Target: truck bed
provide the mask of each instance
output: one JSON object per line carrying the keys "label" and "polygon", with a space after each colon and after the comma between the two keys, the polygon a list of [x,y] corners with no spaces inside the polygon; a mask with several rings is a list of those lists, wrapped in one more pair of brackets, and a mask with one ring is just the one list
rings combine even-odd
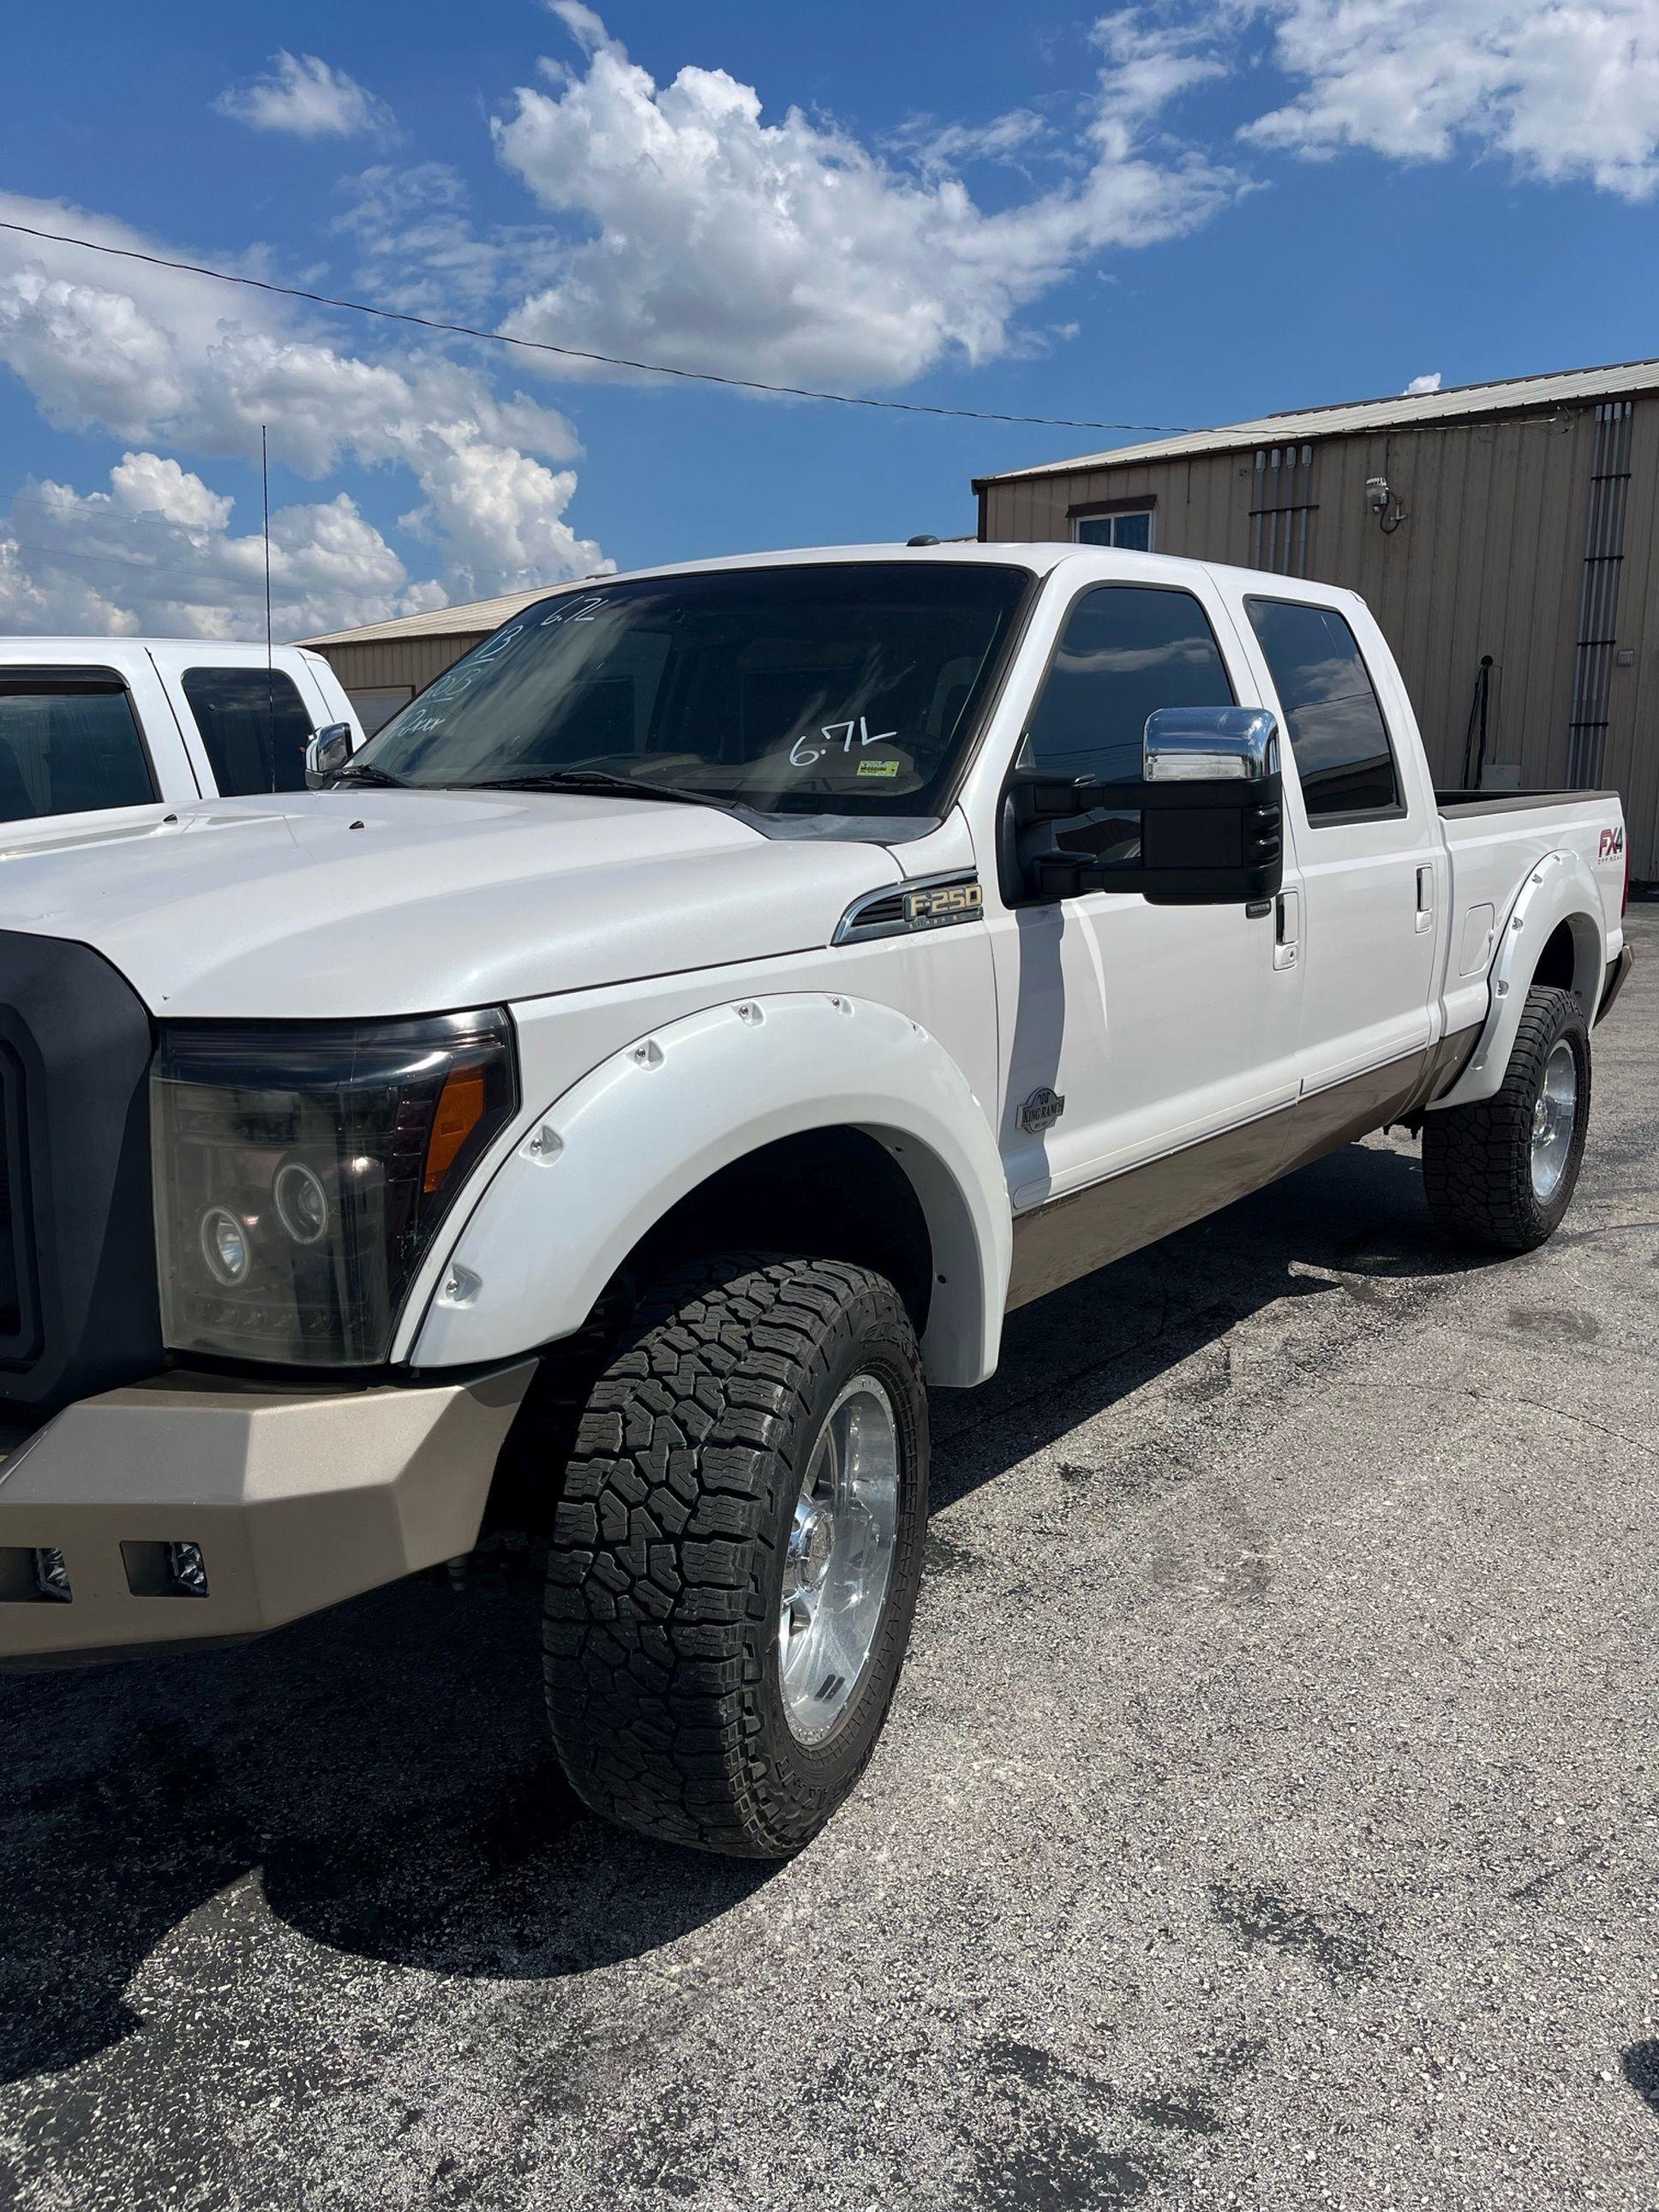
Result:
{"label": "truck bed", "polygon": [[1436,806],[1443,816],[1462,817],[1482,813],[1494,813],[1618,800],[1619,794],[1609,790],[1546,789],[1509,792],[1454,789],[1435,790]]}

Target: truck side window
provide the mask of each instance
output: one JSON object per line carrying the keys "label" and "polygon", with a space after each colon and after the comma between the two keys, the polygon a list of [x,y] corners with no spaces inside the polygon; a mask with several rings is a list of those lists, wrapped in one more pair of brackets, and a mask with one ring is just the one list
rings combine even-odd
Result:
{"label": "truck side window", "polygon": [[228,796],[304,789],[304,756],[313,726],[292,680],[285,672],[255,667],[203,666],[185,672],[181,684],[206,749],[219,793]]}
{"label": "truck side window", "polygon": [[1152,711],[1169,707],[1232,705],[1236,698],[1212,628],[1200,602],[1188,592],[1155,586],[1108,585],[1089,591],[1072,608],[1021,750],[1019,767],[1066,779],[1091,775],[1105,781],[1135,781],[1142,776],[1144,726]]}
{"label": "truck side window", "polygon": [[1270,670],[1287,726],[1310,822],[1395,811],[1401,804],[1398,779],[1384,718],[1356,639],[1346,619],[1333,608],[1254,597],[1246,601],[1249,617]]}
{"label": "truck side window", "polygon": [[158,797],[139,727],[127,692],[118,677],[46,672],[0,676],[0,821],[15,821],[148,804]]}

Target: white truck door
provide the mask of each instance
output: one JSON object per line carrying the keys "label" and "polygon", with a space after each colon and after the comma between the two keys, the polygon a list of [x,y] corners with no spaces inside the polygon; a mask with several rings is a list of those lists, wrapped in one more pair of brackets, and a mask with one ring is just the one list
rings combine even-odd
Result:
{"label": "white truck door", "polygon": [[1242,611],[1285,735],[1285,789],[1286,817],[1297,847],[1303,891],[1302,1077],[1304,1091],[1314,1091],[1415,1053],[1431,1042],[1447,887],[1446,854],[1418,734],[1385,642],[1349,594],[1302,598],[1264,576],[1261,592],[1243,591]]}
{"label": "white truck door", "polygon": [[0,666],[0,855],[68,836],[123,834],[158,817],[167,809],[201,795],[163,690],[143,653],[113,642],[106,660],[94,646],[72,660],[53,659],[47,649],[38,660],[15,659]]}
{"label": "white truck door", "polygon": [[[1091,892],[1057,900],[1018,897],[991,921],[1006,1074],[999,1128],[1016,1212],[1273,1112],[1295,1100],[1300,965],[1295,936],[1297,876],[1287,837],[1285,898],[1275,908],[1151,906],[1139,894]],[[1160,707],[1255,703],[1231,622],[1206,580],[1188,587],[1115,581],[1088,586],[1072,601],[1018,752],[1018,764],[1059,778],[1139,779],[1146,716]]]}

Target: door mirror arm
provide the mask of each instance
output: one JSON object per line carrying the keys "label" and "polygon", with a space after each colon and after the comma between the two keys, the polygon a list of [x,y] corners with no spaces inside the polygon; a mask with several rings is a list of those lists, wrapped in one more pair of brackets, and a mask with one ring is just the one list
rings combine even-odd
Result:
{"label": "door mirror arm", "polygon": [[1146,726],[1141,779],[1129,783],[1020,775],[1009,787],[1018,873],[1029,896],[1045,902],[1089,892],[1141,895],[1152,902],[1255,905],[1277,895],[1283,875],[1282,787],[1277,720],[1266,710],[1235,708],[1159,709]]}

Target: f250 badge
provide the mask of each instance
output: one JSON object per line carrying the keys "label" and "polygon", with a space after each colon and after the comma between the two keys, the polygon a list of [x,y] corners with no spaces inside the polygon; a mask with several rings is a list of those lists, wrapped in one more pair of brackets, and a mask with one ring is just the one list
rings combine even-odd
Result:
{"label": "f250 badge", "polygon": [[1033,1091],[1022,1104],[1018,1113],[1019,1126],[1024,1133],[1037,1135],[1044,1133],[1056,1123],[1065,1109],[1066,1098],[1049,1086],[1042,1086]]}
{"label": "f250 badge", "polygon": [[978,882],[964,882],[914,889],[904,895],[905,920],[912,928],[929,928],[946,924],[978,920],[983,912],[983,890]]}
{"label": "f250 badge", "polygon": [[1625,833],[1622,827],[1602,830],[1600,836],[1599,860],[1603,860],[1616,858],[1622,854],[1625,844]]}

